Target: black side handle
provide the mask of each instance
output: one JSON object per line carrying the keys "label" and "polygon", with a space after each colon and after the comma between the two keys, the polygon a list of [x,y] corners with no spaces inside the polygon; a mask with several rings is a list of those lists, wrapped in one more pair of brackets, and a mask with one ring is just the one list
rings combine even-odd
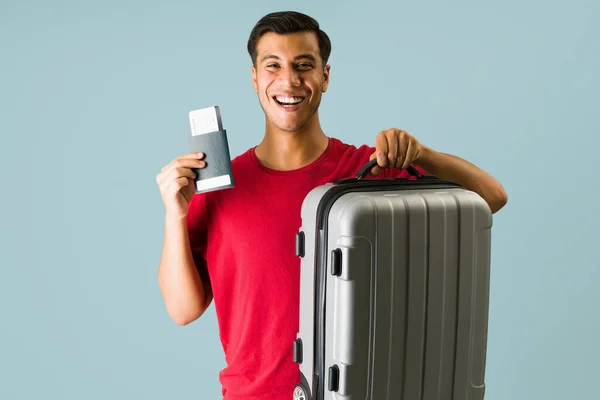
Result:
{"label": "black side handle", "polygon": [[[359,179],[363,179],[372,169],[374,167],[377,165],[377,159],[375,158],[366,163],[363,167],[361,167],[357,173],[356,178]],[[421,174],[419,172],[414,166],[410,165],[406,168],[406,169],[410,175],[411,175],[417,178],[421,178]]]}

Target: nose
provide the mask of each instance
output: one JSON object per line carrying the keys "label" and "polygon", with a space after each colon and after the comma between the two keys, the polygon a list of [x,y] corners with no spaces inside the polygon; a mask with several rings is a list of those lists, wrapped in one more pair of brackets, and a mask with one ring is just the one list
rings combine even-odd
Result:
{"label": "nose", "polygon": [[280,76],[280,81],[286,86],[294,87],[295,86],[299,86],[301,83],[301,79],[299,73],[293,68],[282,68]]}

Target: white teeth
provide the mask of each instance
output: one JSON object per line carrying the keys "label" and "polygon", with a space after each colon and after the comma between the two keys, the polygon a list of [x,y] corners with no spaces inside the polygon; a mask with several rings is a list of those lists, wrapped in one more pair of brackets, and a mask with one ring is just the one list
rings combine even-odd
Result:
{"label": "white teeth", "polygon": [[276,96],[276,100],[280,102],[280,103],[289,104],[296,104],[302,101],[303,99],[303,97],[293,96],[295,97],[290,97]]}

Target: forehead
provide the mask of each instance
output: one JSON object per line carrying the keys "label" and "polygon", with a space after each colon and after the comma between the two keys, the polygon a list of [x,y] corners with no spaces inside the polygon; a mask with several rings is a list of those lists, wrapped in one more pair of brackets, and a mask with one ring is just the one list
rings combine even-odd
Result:
{"label": "forehead", "polygon": [[311,54],[317,59],[319,55],[319,48],[317,36],[314,32],[299,32],[281,35],[273,32],[268,32],[261,37],[257,44],[257,61],[261,61],[262,57],[269,55],[274,55],[284,59],[292,59],[301,54]]}

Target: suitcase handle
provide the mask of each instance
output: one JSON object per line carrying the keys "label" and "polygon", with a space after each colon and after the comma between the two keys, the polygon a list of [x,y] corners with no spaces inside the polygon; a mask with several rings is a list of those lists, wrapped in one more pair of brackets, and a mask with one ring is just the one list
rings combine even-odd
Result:
{"label": "suitcase handle", "polygon": [[[371,171],[371,169],[377,165],[377,159],[375,158],[366,163],[363,167],[361,167],[357,173],[357,179],[361,179],[365,178],[367,174]],[[418,170],[413,166],[409,165],[406,169],[410,175],[411,175],[417,178],[421,178],[422,177]]]}

